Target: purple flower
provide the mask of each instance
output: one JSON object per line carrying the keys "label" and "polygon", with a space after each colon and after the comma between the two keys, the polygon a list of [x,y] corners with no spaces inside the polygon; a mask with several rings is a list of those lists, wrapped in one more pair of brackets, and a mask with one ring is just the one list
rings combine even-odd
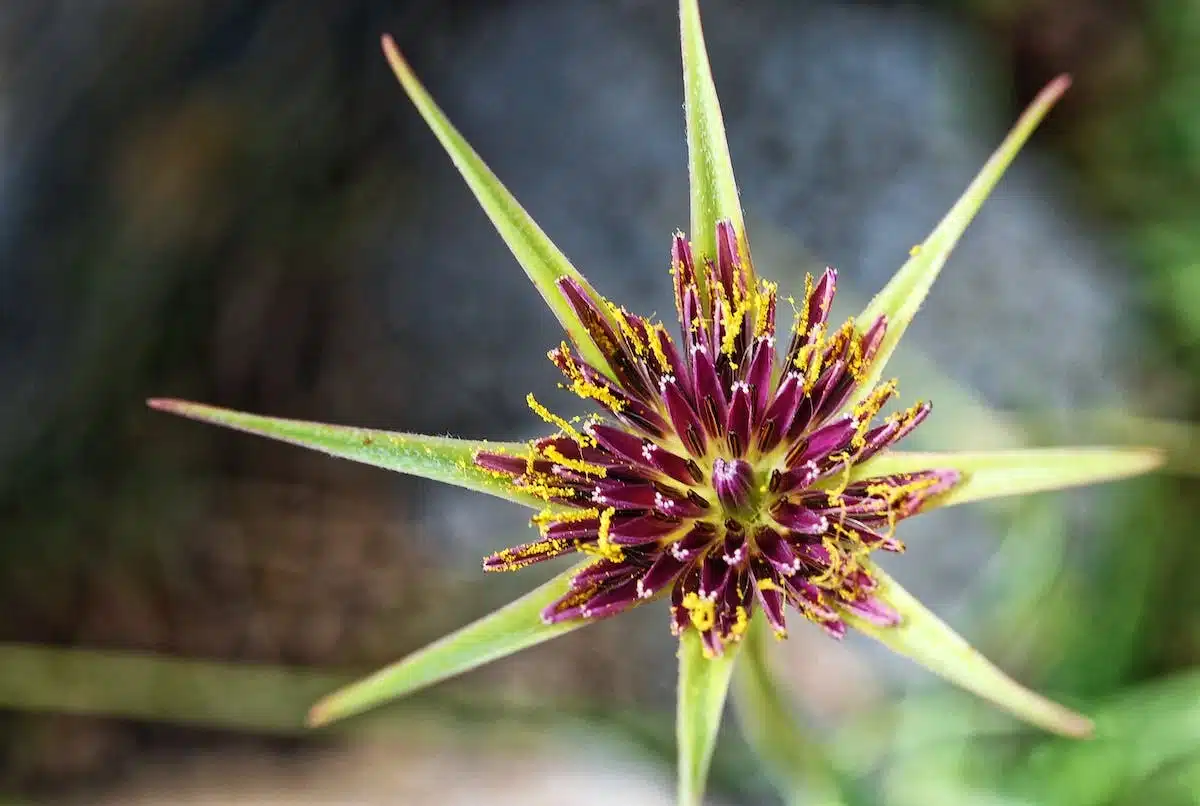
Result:
{"label": "purple flower", "polygon": [[482,450],[475,463],[548,504],[535,519],[541,538],[494,554],[484,561],[485,571],[509,571],[578,551],[595,558],[573,576],[569,589],[541,612],[546,623],[609,617],[648,600],[670,595],[672,631],[697,630],[710,657],[741,638],[758,607],[777,636],[785,636],[788,605],[836,638],[847,631],[841,614],[849,611],[883,627],[900,622],[900,615],[876,594],[879,585],[866,558],[875,550],[903,551],[895,526],[960,481],[961,473],[948,467],[851,479],[852,469],[902,440],[930,414],[927,402],[880,417],[897,390],[895,380],[873,385],[855,406],[846,405],[865,384],[888,325],[882,314],[861,330],[852,318],[839,326],[828,321],[838,277],[833,269],[807,281],[803,299],[793,302],[790,332],[777,339],[777,287],[768,281],[748,282],[745,237],[726,219],[716,223],[716,259],[698,260],[682,234],[675,235],[671,252],[679,330],[675,339],[665,325],[639,317],[600,297],[575,278],[560,278],[558,287],[603,355],[611,376],[564,343],[549,353],[571,390],[604,412],[574,426],[531,399],[530,406],[558,429],[517,454]]}

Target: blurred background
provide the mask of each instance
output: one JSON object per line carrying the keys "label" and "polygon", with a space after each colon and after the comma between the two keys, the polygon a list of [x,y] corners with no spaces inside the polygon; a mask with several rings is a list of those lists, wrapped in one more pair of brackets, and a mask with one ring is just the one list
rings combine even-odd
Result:
{"label": "blurred background", "polygon": [[[334,732],[306,733],[300,719],[312,699],[529,589],[548,572],[481,578],[478,558],[525,535],[517,508],[146,411],[146,396],[177,396],[276,415],[461,436],[526,437],[538,429],[523,400],[529,390],[567,409],[544,351],[559,340],[555,324],[388,72],[377,38],[390,31],[452,119],[547,231],[605,294],[642,313],[669,311],[668,236],[688,221],[676,8],[670,0],[184,0],[10,1],[0,14],[0,804],[170,804],[671,803],[675,669],[664,609],[652,606],[509,659]],[[1200,50],[1200,6],[1180,0],[984,0],[854,3],[825,0],[704,0],[702,11],[759,270],[792,289],[827,262],[842,269],[849,311],[879,288],[958,195],[1025,103],[1060,71],[1076,83],[982,211],[923,310],[897,363],[905,397],[936,400],[921,447],[997,447],[1077,441],[1155,443],[1171,450],[1172,472],[1152,479],[933,515],[901,532],[911,549],[887,567],[1016,677],[1098,717],[1102,738],[1072,745],[1026,730],[862,640],[836,644],[804,629],[775,649],[775,669],[795,704],[811,768],[781,796],[730,724],[713,764],[713,804],[1200,804],[1200,619],[1196,437],[1171,421],[1194,420],[1200,400]]]}

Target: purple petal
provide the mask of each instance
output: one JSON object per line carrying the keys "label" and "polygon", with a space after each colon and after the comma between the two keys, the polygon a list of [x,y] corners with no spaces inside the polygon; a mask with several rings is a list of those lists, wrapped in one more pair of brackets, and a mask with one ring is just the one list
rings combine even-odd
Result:
{"label": "purple petal", "polygon": [[811,462],[820,464],[830,455],[845,449],[858,428],[858,424],[852,416],[846,415],[816,430],[803,441],[803,448],[795,457],[791,450],[784,462],[790,467]]}
{"label": "purple petal", "polygon": [[551,523],[546,529],[545,538],[559,540],[572,540],[584,538],[596,539],[599,527],[599,518],[588,518],[583,520],[573,520]]}
{"label": "purple petal", "polygon": [[722,561],[731,566],[741,566],[747,560],[749,553],[745,532],[740,529],[728,529],[722,549]]}
{"label": "purple petal", "polygon": [[642,448],[642,459],[643,463],[679,482],[686,485],[699,483],[703,478],[702,473],[693,460],[685,459],[651,441],[644,441]]}
{"label": "purple petal", "polygon": [[475,456],[475,464],[483,469],[518,477],[525,474],[528,466],[526,458],[485,451],[479,451]]}
{"label": "purple petal", "polygon": [[679,520],[667,519],[655,514],[650,515],[618,515],[612,518],[609,527],[608,534],[614,544],[625,546],[642,545],[655,542],[668,536],[682,527]]}
{"label": "purple petal", "polygon": [[570,541],[544,538],[493,553],[483,560],[483,570],[488,571],[509,571],[518,570],[546,560],[553,559],[576,550],[575,541]]}
{"label": "purple petal", "polygon": [[820,622],[837,621],[837,614],[835,610],[823,603],[820,589],[811,583],[799,577],[793,577],[782,580],[792,605],[810,617]]}
{"label": "purple petal", "polygon": [[814,462],[809,463],[781,473],[777,470],[772,473],[769,484],[769,492],[782,497],[807,488],[822,474]]}
{"label": "purple petal", "polygon": [[598,619],[609,617],[627,609],[639,601],[637,594],[637,580],[629,580],[619,585],[607,587],[584,602],[580,607],[580,614],[583,618]]}
{"label": "purple petal", "polygon": [[817,621],[817,624],[831,637],[835,639],[840,640],[844,638],[847,630],[845,623],[840,619],[835,617],[830,619]]}
{"label": "purple petal", "polygon": [[689,382],[689,372],[686,366],[665,328],[657,328],[655,334],[662,352],[666,358],[669,369],[662,374],[672,374]]}
{"label": "purple petal", "polygon": [[661,393],[674,429],[693,456],[698,458],[705,455],[706,441],[699,419],[676,379],[672,376],[664,376],[661,383]]}
{"label": "purple petal", "polygon": [[697,522],[686,535],[667,547],[668,551],[680,560],[694,560],[700,552],[712,544],[716,537],[716,529],[707,522]]}
{"label": "purple petal", "polygon": [[887,317],[881,314],[863,334],[860,344],[862,356],[862,365],[865,369],[871,364],[886,334],[887,326]]}
{"label": "purple petal", "polygon": [[803,386],[801,376],[789,371],[782,381],[774,399],[764,413],[757,430],[756,438],[759,449],[764,452],[769,451],[777,445],[791,424],[803,395]]}
{"label": "purple petal", "polygon": [[736,231],[729,220],[717,221],[716,228],[717,260],[716,265],[718,277],[728,299],[733,300],[745,295],[746,291],[746,280],[741,268]]}
{"label": "purple petal", "polygon": [[692,352],[691,361],[694,379],[694,392],[693,399],[697,402],[702,420],[710,435],[716,437],[723,433],[727,415],[728,403],[724,389],[710,354],[703,346],[697,345]]}
{"label": "purple petal", "polygon": [[683,519],[701,517],[709,508],[709,503],[695,491],[690,490],[684,495],[666,490],[660,487],[656,492],[654,503],[654,509],[666,517]]}
{"label": "purple petal", "polygon": [[805,301],[808,327],[810,332],[815,325],[824,325],[827,321],[836,291],[837,271],[834,267],[827,267],[821,277],[815,285],[812,294],[807,297]]}
{"label": "purple petal", "polygon": [[607,360],[614,373],[625,389],[644,399],[648,397],[649,391],[635,366],[636,360],[626,347],[623,337],[614,331],[609,321],[608,313],[602,309],[591,293],[572,277],[562,277],[556,283],[565,299],[575,312],[594,343]]}
{"label": "purple petal", "polygon": [[753,411],[760,416],[765,411],[771,392],[771,378],[774,362],[774,337],[766,336],[756,340],[753,350],[752,355],[745,377],[745,383],[749,385],[752,397]]}
{"label": "purple petal", "polygon": [[671,258],[672,271],[674,282],[676,307],[682,322],[686,324],[688,320],[684,315],[683,301],[685,290],[695,286],[696,280],[692,250],[683,233],[677,231],[672,239]]}
{"label": "purple petal", "polygon": [[824,568],[826,568],[832,564],[833,558],[830,549],[821,543],[810,543],[809,542],[796,544],[795,549],[798,556],[811,564]]}
{"label": "purple petal", "polygon": [[892,552],[901,552],[905,549],[903,543],[890,534],[880,532],[868,527],[860,521],[848,520],[842,525],[847,529],[856,533],[863,544],[873,549],[880,549]]}
{"label": "purple petal", "polygon": [[618,480],[610,479],[600,479],[595,482],[594,490],[591,497],[595,503],[605,507],[613,507],[619,509],[638,509],[649,510],[655,506],[657,490],[653,485],[644,483],[633,484]]}
{"label": "purple petal", "polygon": [[[758,601],[762,607],[765,618],[775,634],[781,636],[786,635],[785,597],[777,587],[773,587],[765,589],[756,583],[755,590]],[[769,581],[759,575],[758,581]],[[774,580],[769,580],[775,586]]]}
{"label": "purple petal", "polygon": [[753,473],[751,465],[743,459],[729,461],[719,457],[713,460],[712,481],[713,489],[722,505],[730,513],[741,511],[749,503],[753,485]]}
{"label": "purple petal", "polygon": [[759,553],[777,572],[785,576],[790,576],[801,569],[801,561],[784,537],[774,530],[769,528],[763,528],[755,533],[755,542]]}
{"label": "purple petal", "polygon": [[807,507],[784,500],[777,503],[770,511],[771,516],[782,526],[793,532],[808,535],[817,535],[825,533],[829,527],[829,521],[826,516]]}
{"label": "purple petal", "polygon": [[907,436],[928,417],[931,411],[931,404],[925,402],[915,407],[900,420],[893,420],[869,431],[865,436],[866,446],[857,461],[861,462],[898,443]]}
{"label": "purple petal", "polygon": [[711,599],[722,594],[725,587],[736,572],[721,558],[718,551],[713,551],[705,557],[701,564],[701,584],[698,592],[701,597]]}
{"label": "purple petal", "polygon": [[625,430],[600,423],[591,423],[584,428],[584,432],[595,439],[602,446],[613,454],[631,464],[638,465],[644,464],[643,451],[644,439]]}
{"label": "purple petal", "polygon": [[577,591],[593,587],[618,577],[630,575],[632,570],[630,565],[625,561],[616,561],[604,559],[600,559],[583,568],[572,577],[572,589]]}
{"label": "purple petal", "polygon": [[683,338],[682,345],[682,352],[686,355],[691,355],[692,349],[697,345],[709,345],[709,339],[706,322],[707,318],[704,314],[696,286],[690,286],[684,289],[682,304],[683,314],[681,325]]}
{"label": "purple petal", "polygon": [[740,458],[749,447],[751,430],[752,414],[751,390],[747,383],[733,383],[733,394],[727,417],[727,431],[726,440],[731,453],[736,458]]}
{"label": "purple petal", "polygon": [[687,565],[685,561],[679,559],[668,552],[661,553],[652,566],[637,582],[637,593],[640,598],[651,598],[675,580]]}
{"label": "purple petal", "polygon": [[899,613],[880,598],[873,596],[869,596],[849,601],[842,601],[841,606],[873,624],[885,627],[895,626],[900,623],[902,619]]}

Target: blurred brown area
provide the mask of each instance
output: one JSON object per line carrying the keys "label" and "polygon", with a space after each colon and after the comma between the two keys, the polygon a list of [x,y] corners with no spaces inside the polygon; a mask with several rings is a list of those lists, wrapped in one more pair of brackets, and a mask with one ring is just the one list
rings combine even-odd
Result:
{"label": "blurred brown area", "polygon": [[[378,32],[449,24],[472,3],[115,3],[80,8],[73,3],[15,4],[0,11],[7,163],[14,168],[6,193],[2,316],[5,426],[0,442],[0,552],[0,640],[158,652],[188,657],[365,668],[462,621],[472,608],[469,598],[454,607],[454,584],[417,545],[396,483],[381,473],[184,427],[146,412],[139,401],[149,394],[170,392],[281,413],[402,423],[410,393],[399,377],[377,379],[378,324],[356,308],[354,265],[370,227],[405,214],[405,157],[391,122],[398,98],[376,57]],[[65,786],[111,771],[140,748],[184,742],[185,729],[146,728],[81,717],[4,715],[1,783]],[[425,630],[406,639],[403,631],[418,622]]]}

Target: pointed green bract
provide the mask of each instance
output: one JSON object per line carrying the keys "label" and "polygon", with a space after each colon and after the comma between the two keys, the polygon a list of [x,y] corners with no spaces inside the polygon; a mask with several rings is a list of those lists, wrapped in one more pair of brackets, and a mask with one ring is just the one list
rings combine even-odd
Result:
{"label": "pointed green bract", "polygon": [[[727,143],[721,111],[704,42],[697,0],[680,0],[680,25],[684,78],[684,102],[689,160],[691,207],[691,227],[690,236],[693,252],[699,260],[716,258],[716,225],[719,220],[730,219],[737,236],[748,287],[754,284],[741,206]],[[699,279],[703,290],[703,275]]]}
{"label": "pointed green bract", "polygon": [[556,286],[556,281],[565,277],[573,278],[590,291],[586,281],[492,172],[445,116],[418,80],[390,37],[386,35],[382,40],[385,54],[395,75],[425,121],[446,151],[502,238],[576,345],[585,360],[601,371],[609,372],[608,363],[592,341],[578,317]]}
{"label": "pointed green bract", "polygon": [[1092,735],[1093,726],[1090,720],[1025,688],[1003,673],[903,588],[876,566],[870,570],[880,584],[875,594],[901,614],[902,622],[895,626],[878,626],[844,609],[841,616],[854,628],[876,639],[895,652],[908,657],[948,680],[992,702],[1022,719],[1050,731],[1070,737],[1083,738]]}
{"label": "pointed green bract", "polygon": [[485,493],[534,508],[544,508],[545,501],[514,488],[507,477],[499,477],[477,466],[474,461],[475,454],[481,450],[522,455],[529,449],[521,443],[497,443],[404,433],[261,416],[192,402],[169,399],[153,399],[146,402],[151,408],[304,447],[349,460]]}
{"label": "pointed green bract", "polygon": [[845,801],[831,763],[818,745],[808,739],[797,727],[794,709],[772,674],[767,655],[767,625],[761,611],[756,611],[743,642],[741,657],[735,672],[733,686],[733,703],[743,735],[788,803],[818,803],[824,806],[843,806]]}
{"label": "pointed green bract", "polygon": [[322,699],[310,711],[309,724],[318,726],[356,714],[567,633],[592,623],[584,620],[574,620],[548,625],[541,620],[542,610],[567,592],[572,578],[587,562],[561,574],[524,596],[385,668]]}
{"label": "pointed green bract", "polygon": [[857,319],[858,329],[865,330],[880,316],[887,316],[887,331],[876,357],[848,405],[859,402],[868,394],[881,377],[887,362],[926,296],[955,245],[1018,152],[1050,109],[1071,84],[1066,75],[1056,79],[1041,91],[963,194],[924,242],[915,247],[912,255]]}
{"label": "pointed green bract", "polygon": [[680,638],[676,728],[678,761],[678,802],[680,806],[699,806],[702,802],[707,775],[716,741],[735,660],[738,654],[739,644],[726,645],[723,655],[717,658],[706,658],[699,631],[690,629],[683,632]]}
{"label": "pointed green bract", "polygon": [[1121,448],[1085,447],[1081,448],[1054,448],[965,453],[907,452],[890,451],[853,468],[850,474],[851,482],[876,476],[934,469],[954,469],[964,474],[963,480],[950,491],[929,501],[925,508],[929,509],[1000,497],[1020,495],[1086,485],[1125,478],[1148,472],[1161,466],[1164,460],[1162,451],[1146,448]]}

